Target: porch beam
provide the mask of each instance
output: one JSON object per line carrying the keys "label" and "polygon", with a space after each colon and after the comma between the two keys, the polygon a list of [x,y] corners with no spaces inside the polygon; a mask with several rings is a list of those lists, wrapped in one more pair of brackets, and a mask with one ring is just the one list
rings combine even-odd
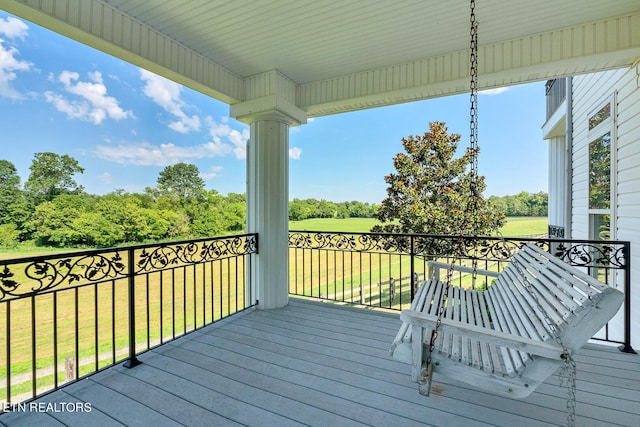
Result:
{"label": "porch beam", "polygon": [[[479,89],[485,89],[513,85],[577,74],[629,66],[640,56],[640,11],[626,15],[572,26],[513,39],[483,44],[481,38],[479,52]],[[308,112],[309,117],[327,115],[469,92],[469,50],[459,51],[417,59],[412,61],[299,85],[296,105]]]}

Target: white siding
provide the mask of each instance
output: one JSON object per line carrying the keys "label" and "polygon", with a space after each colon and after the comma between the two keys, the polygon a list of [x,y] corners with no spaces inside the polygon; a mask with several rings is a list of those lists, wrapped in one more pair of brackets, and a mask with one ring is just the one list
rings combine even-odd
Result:
{"label": "white siding", "polygon": [[[640,148],[640,66],[573,77],[573,194],[572,237],[577,239],[589,237],[587,207],[588,209],[588,117],[606,102],[615,93],[616,97],[614,169],[615,219],[615,230],[612,230],[612,238],[631,241],[631,278],[632,282],[631,301],[632,346],[636,349],[640,348]],[[620,318],[616,318],[613,325],[615,330],[622,326]]]}

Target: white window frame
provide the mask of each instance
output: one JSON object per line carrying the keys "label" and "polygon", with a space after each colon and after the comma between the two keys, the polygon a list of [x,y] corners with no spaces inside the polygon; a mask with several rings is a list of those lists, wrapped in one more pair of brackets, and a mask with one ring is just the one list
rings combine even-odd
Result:
{"label": "white window frame", "polygon": [[[610,137],[610,207],[607,209],[593,209],[589,207],[589,199],[587,205],[589,230],[588,231],[590,240],[599,240],[595,230],[595,215],[609,215],[610,219],[610,240],[616,240],[616,233],[617,179],[617,145],[616,124],[617,110],[616,93],[614,93],[601,103],[592,111],[587,115],[587,128],[589,125],[589,120],[603,108],[608,104],[610,105],[610,116],[598,124],[592,129],[588,130],[587,146],[588,158],[588,171],[591,171],[591,160],[589,149],[591,143],[609,133]],[[588,197],[590,197],[590,179],[587,179],[587,189]]]}

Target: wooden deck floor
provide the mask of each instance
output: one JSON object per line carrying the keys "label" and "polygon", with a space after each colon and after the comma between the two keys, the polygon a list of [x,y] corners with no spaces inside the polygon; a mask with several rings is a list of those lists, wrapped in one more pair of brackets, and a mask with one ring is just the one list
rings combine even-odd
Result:
{"label": "wooden deck floor", "polygon": [[[0,423],[9,426],[103,426],[244,425],[267,426],[309,425],[324,426],[505,426],[544,426],[565,424],[566,391],[559,386],[559,377],[553,376],[526,400],[513,400],[494,396],[448,382],[436,382],[438,393],[429,398],[421,397],[409,377],[409,366],[390,359],[387,350],[400,324],[397,315],[292,299],[288,306],[280,310],[246,312],[160,347],[139,357],[143,364],[131,369],[117,366],[43,397],[35,403],[58,403],[47,412],[13,412],[0,416]],[[640,356],[624,354],[610,347],[587,345],[577,357],[577,426],[640,426]],[[91,412],[52,412],[71,402],[90,402]]]}

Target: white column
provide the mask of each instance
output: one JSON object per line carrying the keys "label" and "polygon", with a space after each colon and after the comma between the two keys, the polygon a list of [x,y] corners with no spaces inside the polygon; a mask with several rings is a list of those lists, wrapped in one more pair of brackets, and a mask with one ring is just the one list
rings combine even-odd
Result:
{"label": "white column", "polygon": [[247,155],[247,232],[258,233],[259,251],[252,275],[252,279],[259,308],[271,309],[285,306],[288,302],[288,276],[289,272],[288,239],[288,141],[289,123],[280,114],[272,114],[259,117],[251,123]]}
{"label": "white column", "polygon": [[288,175],[289,126],[306,123],[306,113],[295,104],[297,87],[295,83],[277,71],[274,70],[245,79],[245,89],[248,99],[230,106],[230,116],[250,125],[250,136],[247,153],[247,232],[258,233],[258,254],[250,272],[254,298],[258,300],[258,308],[269,309],[285,306],[288,302],[288,288],[289,262],[288,247]]}

